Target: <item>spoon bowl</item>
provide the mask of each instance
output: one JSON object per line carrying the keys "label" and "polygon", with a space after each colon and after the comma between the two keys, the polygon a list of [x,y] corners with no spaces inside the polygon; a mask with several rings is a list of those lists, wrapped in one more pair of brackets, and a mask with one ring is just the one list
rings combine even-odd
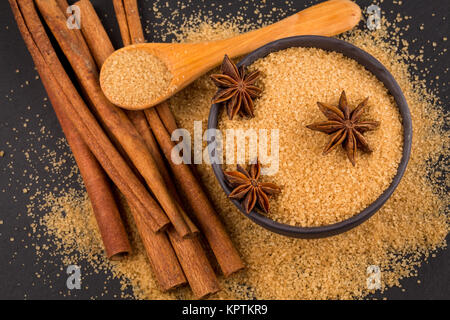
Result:
{"label": "spoon bowl", "polygon": [[102,83],[102,76],[100,83],[105,96],[113,103],[126,109],[135,110],[145,109],[156,105],[166,100],[208,71],[221,63],[225,54],[232,58],[246,54],[267,43],[282,38],[305,34],[332,36],[349,30],[359,23],[361,16],[361,11],[358,5],[349,0],[331,0],[312,6],[276,23],[229,39],[196,43],[146,43],[127,46],[115,52],[104,62],[101,73],[106,68],[111,68],[117,61],[117,53],[124,50],[142,50],[158,58],[164,63],[171,74],[172,78],[167,88],[162,88],[161,92],[157,97],[143,103],[135,104],[125,104],[114,100],[109,88]]}

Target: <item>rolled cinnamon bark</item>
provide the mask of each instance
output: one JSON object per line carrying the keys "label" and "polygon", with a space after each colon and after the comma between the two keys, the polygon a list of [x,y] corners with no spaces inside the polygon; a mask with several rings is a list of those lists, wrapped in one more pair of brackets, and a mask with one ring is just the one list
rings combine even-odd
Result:
{"label": "rolled cinnamon bark", "polygon": [[[174,115],[171,110],[168,102],[166,101],[165,101],[154,107],[156,110],[162,122],[167,130],[169,134],[170,137],[174,131],[179,128],[178,127]],[[196,166],[192,164],[193,165],[188,165],[191,170],[194,176],[197,181],[199,180],[199,175]]]}
{"label": "rolled cinnamon bark", "polygon": [[145,40],[141,22],[140,21],[137,2],[136,0],[113,0],[114,8],[119,26],[124,46],[132,44],[141,43],[145,42]]}
{"label": "rolled cinnamon bark", "polygon": [[131,204],[135,206],[148,227],[152,230],[158,231],[169,225],[169,219],[159,224],[152,217],[152,210],[159,208],[140,182],[117,151],[85,104],[65,71],[54,50],[36,11],[32,0],[9,0],[15,18],[23,38],[40,74],[46,75],[50,80],[52,91],[62,102],[60,105],[82,138],[108,175]]}
{"label": "rolled cinnamon bark", "polygon": [[[169,145],[167,143],[165,148],[161,143],[163,139],[156,137],[180,185],[187,197],[189,203],[200,224],[207,232],[203,231],[210,245],[214,252],[224,274],[227,276],[243,268],[244,265],[225,230],[222,224],[218,218],[208,198],[193,174],[190,168],[186,165],[181,165],[175,169],[170,157]],[[164,131],[159,125],[162,120],[166,129],[171,133],[177,128],[176,122],[170,109],[167,103],[164,102],[154,108],[158,111],[158,115],[155,110],[149,111],[153,116],[155,124],[147,114],[147,119],[152,129],[159,128],[162,136]],[[142,27],[139,20],[136,16],[132,17],[127,16],[126,19],[121,19],[121,21],[128,21],[128,26],[123,26],[123,30],[127,29],[129,34],[142,34],[143,39]],[[123,0],[126,4],[128,1],[130,9],[132,7],[134,12],[137,12],[136,0]],[[120,15],[121,9],[115,11]],[[131,20],[139,22],[130,24]],[[174,144],[170,143],[170,151]],[[189,181],[184,181],[185,177]],[[154,145],[151,141],[150,145]],[[150,149],[156,148],[152,146]],[[211,226],[214,230],[210,230]],[[152,132],[156,135],[158,133]]]}
{"label": "rolled cinnamon bark", "polygon": [[220,290],[220,287],[216,277],[202,246],[198,238],[182,239],[171,227],[167,231],[172,245],[182,266],[187,279],[194,295],[199,299],[204,298]]}
{"label": "rolled cinnamon bark", "polygon": [[66,11],[69,6],[67,0],[56,0],[56,1],[62,12],[66,13]]}
{"label": "rolled cinnamon bark", "polygon": [[[139,234],[147,254],[150,263],[158,283],[162,291],[167,291],[183,285],[187,282],[182,269],[173,248],[165,233],[158,233],[148,232],[145,225],[140,216],[132,206],[130,206],[130,210],[133,216]],[[169,230],[170,230],[179,237],[176,231],[170,225]]]}
{"label": "rolled cinnamon bark", "polygon": [[[143,138],[152,156],[153,157],[168,188],[171,193],[175,198],[181,207],[182,202],[179,196],[171,176],[166,166],[165,162],[158,145],[149,127],[147,120],[143,111],[126,111],[127,114],[131,121],[134,125],[139,133]],[[188,215],[186,214],[184,210],[180,210],[184,214],[183,216],[192,233],[193,236],[198,235],[200,232],[196,225],[192,221]]]}
{"label": "rolled cinnamon bark", "polygon": [[[80,41],[74,32],[66,27],[66,21],[55,0],[36,0],[36,4],[75,72],[83,88],[86,92],[97,114],[108,130],[120,144],[130,159],[143,177],[174,227],[182,237],[190,236],[190,230],[183,218],[174,199],[170,194],[158,169],[143,140],[123,111],[110,103],[103,94],[99,84],[97,68],[89,61],[93,58],[85,55],[82,48],[86,45],[84,41]],[[155,213],[154,219],[159,223],[167,219],[164,214],[160,215]]]}
{"label": "rolled cinnamon bark", "polygon": [[141,43],[145,42],[145,40],[141,22],[140,21],[139,13],[138,9],[137,0],[123,0],[123,2],[126,14],[128,26],[131,42],[133,44]]}
{"label": "rolled cinnamon bark", "polygon": [[[67,1],[68,0],[55,0],[61,11],[68,19],[72,14],[72,10],[69,11],[68,8],[70,7]],[[76,35],[79,40],[83,39],[83,37],[79,29],[73,29],[74,34]],[[89,55],[89,51],[86,45],[82,49],[84,50],[84,54],[85,54]],[[80,23],[81,25],[81,21],[79,21]]]}
{"label": "rolled cinnamon bark", "polygon": [[[96,62],[99,69],[102,66],[107,57],[114,52],[114,48],[94,8],[89,0],[81,0],[75,3],[80,9],[83,20],[81,31]],[[172,181],[162,157],[160,153],[156,142],[148,126],[147,121],[143,112],[129,111],[127,115],[148,147],[151,155],[154,159],[158,168],[169,191],[175,198],[178,202],[179,199]],[[200,232],[198,229],[186,214],[180,207],[180,212],[189,228],[192,237]]]}
{"label": "rolled cinnamon bark", "polygon": [[55,94],[54,87],[48,75],[44,72],[40,72],[41,79],[46,90],[50,101],[56,114],[78,166],[85,185],[86,191],[89,197],[101,236],[107,257],[112,260],[120,260],[132,250],[116,203],[110,188],[109,182],[103,170],[65,113],[61,105],[64,102]]}
{"label": "rolled cinnamon bark", "polygon": [[[158,146],[148,125],[147,120],[143,111],[138,111],[124,110],[146,143],[152,156],[160,169],[160,172],[169,190],[175,197],[177,201],[181,204],[181,201],[162,157]],[[119,0],[121,1],[116,1],[114,6],[119,25],[121,26],[121,32],[130,34],[131,44],[141,43],[145,42],[144,35],[138,12],[138,8],[136,0]],[[199,234],[199,230],[184,210],[180,210],[186,223],[189,227],[193,236]],[[122,12],[125,12],[125,19],[122,15]],[[128,39],[123,39],[124,43]]]}
{"label": "rolled cinnamon bark", "polygon": [[127,46],[131,44],[131,39],[125,10],[123,2],[123,0],[113,0],[114,9],[116,14],[116,19],[117,19],[123,43],[123,46]]}
{"label": "rolled cinnamon bark", "polygon": [[163,102],[161,103],[155,107],[158,114],[162,122],[170,135],[178,128],[176,121],[172,112],[170,109],[169,105],[167,102]]}
{"label": "rolled cinnamon bark", "polygon": [[[113,46],[94,8],[89,0],[81,0],[74,3],[76,5],[80,8],[80,13],[82,17],[81,32],[94,59],[95,59],[96,65],[100,68],[109,55],[114,52]],[[66,0],[58,0],[62,2]]]}
{"label": "rolled cinnamon bark", "polygon": [[[190,239],[181,239],[172,227],[167,230],[170,240],[180,262],[194,294],[198,298],[203,298],[220,290],[217,279],[200,242],[198,238]],[[142,111],[128,111],[128,115],[140,134],[142,135],[151,153],[158,165],[164,178],[173,194],[177,196],[178,203],[182,204],[178,197],[177,192],[154,137],[148,125],[145,115]],[[137,15],[131,16],[127,15],[127,22],[133,21],[134,23],[130,24],[129,29],[137,29],[142,31],[141,23]],[[185,215],[185,220],[193,231],[195,233],[199,232],[195,225],[193,225],[189,218]],[[137,12],[136,4],[134,0],[124,0],[124,2],[133,2],[134,10]],[[133,38],[134,43],[141,41]]]}
{"label": "rolled cinnamon bark", "polygon": [[171,152],[175,145],[160,118],[155,108],[145,109],[145,113],[152,130],[179,184],[191,208],[201,231],[207,240],[225,276],[229,275],[244,268],[244,265],[240,257],[217,214],[213,208],[211,203],[204,191],[187,164],[174,164],[171,159]]}
{"label": "rolled cinnamon bark", "polygon": [[[139,234],[147,253],[151,265],[154,271],[156,278],[161,290],[165,291],[177,287],[186,283],[186,279],[172,247],[167,237],[164,233],[154,233],[148,229],[146,224],[133,206],[130,205],[130,209],[136,224]],[[94,10],[89,1],[85,0],[75,3],[80,7],[83,18],[83,27],[88,27],[96,26],[91,23],[93,17],[91,11],[89,15],[87,15],[88,10]],[[99,57],[95,54],[94,55],[97,61]],[[107,43],[106,41],[100,42],[99,43]],[[98,18],[94,11],[94,16]],[[100,41],[94,37],[94,40]],[[101,23],[99,19],[97,23]]]}
{"label": "rolled cinnamon bark", "polygon": [[55,93],[50,80],[46,74],[42,73],[41,78],[50,100],[79,168],[88,195],[90,200],[100,233],[107,257],[112,260],[120,260],[131,251],[131,246],[116,203],[110,188],[109,182],[103,170],[68,118],[64,113],[60,105],[63,101]]}

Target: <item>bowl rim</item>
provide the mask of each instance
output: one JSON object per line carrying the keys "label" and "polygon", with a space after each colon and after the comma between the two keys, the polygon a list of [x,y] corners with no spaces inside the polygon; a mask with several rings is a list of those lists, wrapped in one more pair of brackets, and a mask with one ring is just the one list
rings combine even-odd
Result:
{"label": "bowl rim", "polygon": [[[349,218],[339,222],[322,226],[306,227],[295,226],[278,222],[271,219],[254,210],[247,215],[237,200],[230,199],[243,214],[254,222],[268,230],[282,235],[297,238],[321,238],[336,235],[349,230],[359,225],[368,219],[382,207],[397,187],[406,169],[410,157],[412,140],[412,122],[408,104],[400,87],[390,72],[375,58],[365,51],[343,40],[322,36],[306,35],[280,39],[269,43],[251,52],[240,61],[237,66],[249,66],[258,59],[266,56],[271,53],[293,47],[310,47],[341,53],[345,56],[356,61],[377,77],[384,85],[393,97],[399,109],[403,126],[403,146],[402,157],[398,167],[397,172],[388,188],[373,202],[360,212]],[[222,188],[228,197],[231,190],[225,179],[221,164],[214,163],[211,158],[213,172]],[[208,119],[208,129],[217,129],[218,119],[221,109],[220,104],[212,104]],[[207,130],[208,151],[211,156],[211,137]]]}

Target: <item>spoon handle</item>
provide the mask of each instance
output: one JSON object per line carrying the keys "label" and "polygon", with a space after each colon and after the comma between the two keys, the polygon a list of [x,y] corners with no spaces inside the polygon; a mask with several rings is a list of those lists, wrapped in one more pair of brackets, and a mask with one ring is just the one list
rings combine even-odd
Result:
{"label": "spoon handle", "polygon": [[329,0],[308,8],[271,25],[228,39],[208,43],[209,48],[207,61],[211,64],[207,66],[208,69],[218,64],[223,58],[223,54],[225,53],[232,57],[240,56],[252,51],[263,45],[275,40],[287,37],[301,35],[313,35],[332,36],[349,30],[359,23],[361,15],[361,10],[357,4],[349,0]]}

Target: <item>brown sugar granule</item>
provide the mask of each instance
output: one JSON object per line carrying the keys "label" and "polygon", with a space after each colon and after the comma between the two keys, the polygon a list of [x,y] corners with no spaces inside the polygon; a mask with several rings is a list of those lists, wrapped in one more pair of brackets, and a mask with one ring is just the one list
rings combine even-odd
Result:
{"label": "brown sugar granule", "polygon": [[[346,40],[368,51],[384,64],[394,76],[403,90],[409,105],[413,121],[413,147],[411,159],[404,177],[391,198],[372,218],[357,228],[335,237],[313,240],[293,239],[273,234],[251,222],[236,209],[219,186],[209,164],[198,165],[197,170],[213,202],[247,265],[247,270],[228,279],[220,279],[223,290],[210,298],[225,299],[341,299],[363,298],[373,291],[367,288],[368,266],[378,266],[381,271],[381,291],[393,286],[399,286],[402,278],[416,276],[418,267],[438,249],[445,248],[450,222],[445,213],[449,203],[448,196],[438,183],[438,175],[430,174],[430,164],[435,164],[442,155],[448,155],[449,134],[444,129],[445,116],[439,101],[428,89],[425,82],[414,78],[408,71],[415,69],[414,62],[421,57],[414,58],[397,42],[398,32],[387,33],[384,23],[383,28],[375,32],[357,31],[346,35]],[[69,261],[88,261],[98,273],[107,273],[105,287],[115,277],[122,278],[124,290],[131,286],[136,299],[171,299],[192,298],[189,289],[181,288],[169,293],[161,293],[157,287],[133,224],[129,223],[133,254],[123,261],[111,263],[104,257],[100,238],[87,196],[83,193],[50,196],[50,184],[47,189],[37,190],[34,200],[43,199],[45,207],[30,205],[29,214],[36,216],[36,223],[31,225],[35,239],[47,239],[58,248],[50,252]],[[193,132],[194,120],[202,121],[205,129],[211,101],[216,89],[207,76],[203,76],[173,97],[170,101],[180,126]],[[196,28],[182,31],[184,35],[191,34],[189,39],[206,40],[212,33],[217,40],[222,32],[207,32],[206,38]],[[39,257],[48,257],[50,250],[40,247],[37,251]],[[39,273],[46,274],[45,263],[41,259]],[[438,164],[439,171],[446,172],[447,168]],[[228,28],[222,35],[229,37],[230,33]],[[40,227],[46,228],[46,233],[40,233]],[[348,98],[358,100],[358,96],[352,96]],[[329,97],[330,101],[336,99],[334,95]],[[65,178],[59,174],[58,179]]]}
{"label": "brown sugar granule", "polygon": [[[271,201],[272,207],[269,217],[280,222],[301,226],[319,226],[338,222],[357,214],[377,199],[390,184],[395,174],[402,155],[403,131],[398,108],[382,83],[373,75],[355,61],[346,57],[339,53],[312,48],[289,48],[269,55],[256,61],[250,68],[261,72],[259,83],[264,89],[259,99],[255,100],[255,117],[244,121],[230,121],[224,113],[218,126],[223,133],[230,129],[279,130],[279,170],[269,178],[271,182],[283,187],[283,191],[276,199]],[[306,129],[307,124],[325,120],[323,114],[318,110],[317,101],[337,105],[341,90],[345,90],[350,107],[352,108],[369,96],[369,101],[362,118],[375,119],[382,123],[378,129],[364,134],[374,151],[368,155],[358,151],[355,168],[347,158],[345,151],[340,147],[325,156],[321,153],[330,138],[326,135]],[[251,155],[248,151],[246,163]],[[228,163],[227,168],[234,166]]]}
{"label": "brown sugar granule", "polygon": [[[189,288],[183,288],[175,292],[163,293],[159,290],[156,280],[152,274],[151,267],[148,262],[145,250],[138,234],[136,227],[133,222],[129,208],[123,205],[121,210],[127,226],[129,237],[133,250],[129,255],[119,262],[106,259],[100,235],[92,208],[86,193],[73,190],[68,190],[61,195],[56,195],[48,192],[43,198],[43,202],[39,206],[39,211],[45,212],[39,223],[45,227],[45,235],[53,239],[52,245],[56,254],[51,254],[61,256],[65,265],[76,264],[86,259],[93,266],[97,273],[111,271],[113,278],[121,279],[123,290],[131,285],[136,297],[151,299],[174,299],[185,296],[191,298]],[[35,247],[40,256],[50,248]],[[123,294],[122,298],[129,298]]]}
{"label": "brown sugar granule", "polygon": [[[198,171],[214,202],[232,235],[249,268],[246,272],[224,285],[227,289],[216,296],[222,298],[299,299],[342,299],[361,298],[374,291],[367,289],[367,268],[373,264],[381,269],[381,291],[399,284],[402,278],[416,276],[416,269],[433,251],[446,246],[446,237],[450,229],[450,220],[447,216],[448,197],[435,178],[429,176],[430,163],[436,163],[441,155],[448,154],[449,133],[444,130],[444,116],[439,101],[427,88],[425,82],[407,71],[416,69],[414,62],[421,57],[412,57],[406,49],[398,50],[402,45],[397,31],[389,32],[384,24],[383,28],[375,32],[358,31],[346,34],[345,39],[373,55],[385,65],[399,83],[406,97],[413,118],[413,147],[411,159],[401,183],[387,203],[371,219],[355,229],[338,236],[325,239],[311,240],[292,239],[273,234],[249,221],[233,205],[219,186],[209,164],[197,165]],[[179,125],[193,133],[193,121],[202,121],[205,129],[212,97],[217,90],[206,75],[174,96],[170,101]],[[354,104],[365,94],[362,93],[347,94]],[[340,90],[329,96],[330,103],[339,96]],[[378,107],[371,102],[368,115]],[[384,105],[395,113],[391,103]],[[333,156],[338,157],[340,153],[338,149]],[[248,121],[242,122],[244,128]],[[390,121],[394,125],[393,116]]]}
{"label": "brown sugar granule", "polygon": [[118,105],[135,106],[144,105],[161,96],[168,89],[172,76],[165,63],[155,56],[143,50],[123,50],[116,53],[114,61],[104,63],[100,76],[100,80],[102,85],[102,89],[107,97],[114,103]]}

